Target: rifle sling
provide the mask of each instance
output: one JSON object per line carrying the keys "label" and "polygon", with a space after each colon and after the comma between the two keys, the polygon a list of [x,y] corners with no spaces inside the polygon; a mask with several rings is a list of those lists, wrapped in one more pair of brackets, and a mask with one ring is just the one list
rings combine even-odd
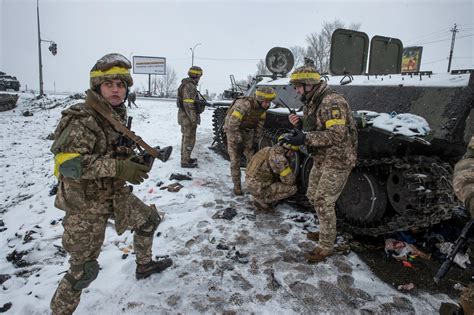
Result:
{"label": "rifle sling", "polygon": [[110,123],[114,129],[125,136],[144,149],[148,153],[152,156],[159,159],[160,155],[158,151],[152,147],[147,144],[141,137],[137,135],[132,131],[124,126],[121,122],[114,118],[111,111],[98,104],[94,102],[87,103]]}

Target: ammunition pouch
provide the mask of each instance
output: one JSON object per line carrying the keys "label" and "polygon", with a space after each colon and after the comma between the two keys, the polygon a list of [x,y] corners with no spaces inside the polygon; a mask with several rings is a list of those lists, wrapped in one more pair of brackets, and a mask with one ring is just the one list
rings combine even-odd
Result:
{"label": "ammunition pouch", "polygon": [[82,265],[75,266],[71,266],[71,271],[81,271],[83,272],[82,276],[78,279],[76,279],[67,272],[64,278],[69,281],[71,285],[73,290],[80,291],[86,288],[97,278],[100,267],[96,259],[86,262]]}
{"label": "ammunition pouch", "polygon": [[246,176],[256,179],[262,182],[273,182],[273,175],[270,173],[262,170],[262,165],[267,162],[269,152],[269,148],[263,149],[257,152],[252,158],[247,167],[246,172]]}
{"label": "ammunition pouch", "polygon": [[208,104],[205,100],[197,100],[196,102],[195,100],[196,110],[200,115],[203,111],[204,113],[205,108]]}

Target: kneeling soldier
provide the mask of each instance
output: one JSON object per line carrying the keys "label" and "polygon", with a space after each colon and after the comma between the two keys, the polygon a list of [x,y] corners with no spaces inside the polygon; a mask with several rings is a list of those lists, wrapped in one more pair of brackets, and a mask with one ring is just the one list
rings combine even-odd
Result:
{"label": "kneeling soldier", "polygon": [[266,147],[257,152],[252,158],[246,169],[246,176],[245,183],[247,188],[254,198],[254,205],[261,210],[273,210],[273,204],[283,199],[285,199],[295,194],[297,190],[296,181],[296,175],[294,170],[290,166],[290,159],[300,147],[285,144],[277,144],[271,147]]}

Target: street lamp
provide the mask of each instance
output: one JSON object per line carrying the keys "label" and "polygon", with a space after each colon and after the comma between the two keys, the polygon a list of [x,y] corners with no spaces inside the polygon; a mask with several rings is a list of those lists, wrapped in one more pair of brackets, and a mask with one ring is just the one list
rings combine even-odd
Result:
{"label": "street lamp", "polygon": [[192,48],[189,49],[192,51],[192,67],[194,64],[194,51],[197,46],[201,45],[201,43],[198,43]]}

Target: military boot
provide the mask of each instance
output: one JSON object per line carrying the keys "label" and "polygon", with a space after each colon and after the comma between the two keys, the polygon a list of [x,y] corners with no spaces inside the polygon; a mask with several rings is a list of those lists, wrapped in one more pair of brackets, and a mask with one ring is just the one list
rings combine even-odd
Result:
{"label": "military boot", "polygon": [[324,261],[327,257],[332,255],[333,254],[333,250],[328,250],[317,247],[312,251],[303,255],[306,258],[307,262],[311,264],[318,263]]}
{"label": "military boot", "polygon": [[272,204],[270,204],[263,202],[263,201],[256,198],[254,198],[254,205],[258,210],[265,211],[274,211],[275,209]]}
{"label": "military boot", "polygon": [[197,158],[191,158],[190,157],[189,162],[193,164],[197,164]]}
{"label": "military boot", "polygon": [[167,258],[157,261],[153,261],[153,260],[148,263],[144,264],[138,264],[137,262],[136,275],[136,279],[138,280],[146,278],[155,273],[159,273],[168,268],[173,264],[172,259],[168,258]]}

